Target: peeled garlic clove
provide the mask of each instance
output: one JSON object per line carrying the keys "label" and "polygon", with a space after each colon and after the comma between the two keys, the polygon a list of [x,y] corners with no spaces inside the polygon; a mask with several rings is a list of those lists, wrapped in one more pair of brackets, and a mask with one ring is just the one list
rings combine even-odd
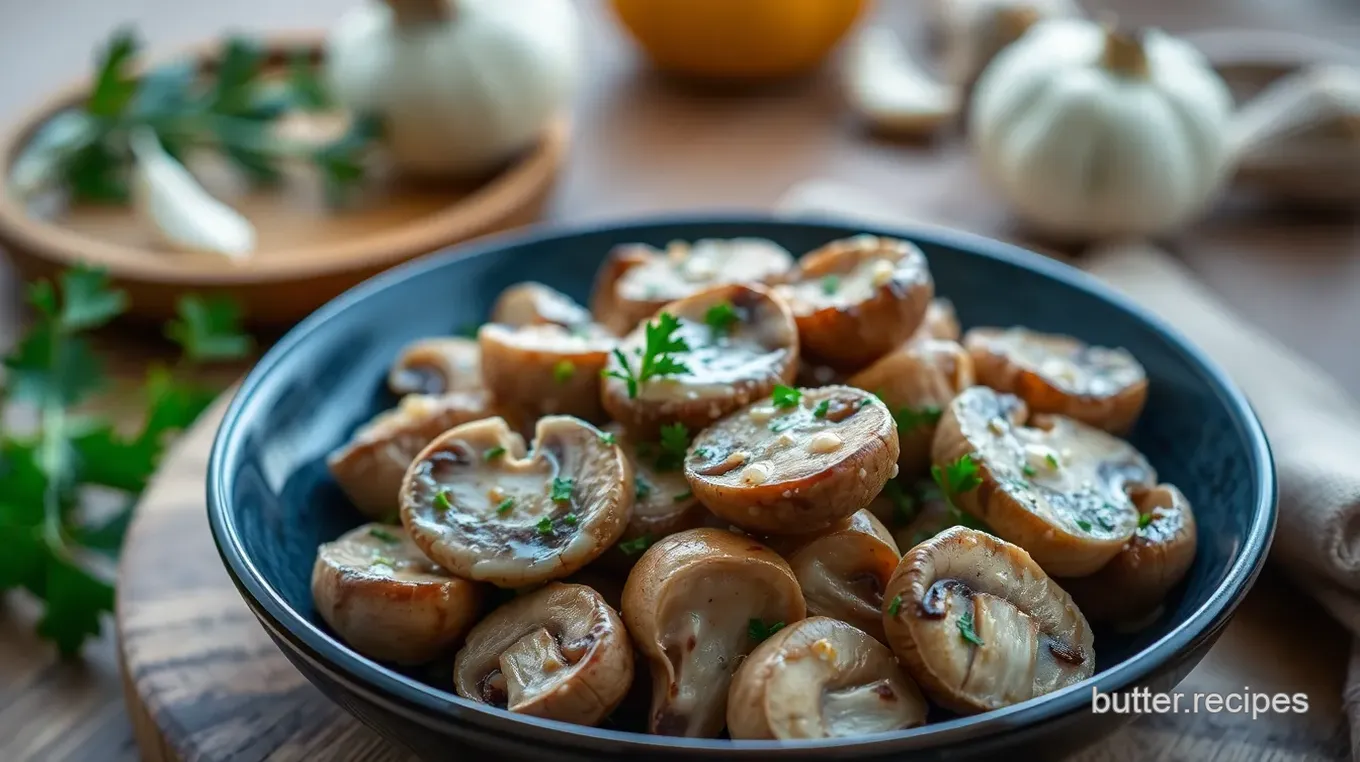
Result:
{"label": "peeled garlic clove", "polygon": [[163,240],[177,250],[219,254],[234,258],[247,257],[255,249],[255,232],[251,224],[237,212],[208,194],[187,169],[164,150],[155,134],[145,128],[130,134],[129,142],[135,161],[134,192],[137,212],[151,222]]}
{"label": "peeled garlic clove", "polygon": [[1230,125],[1230,150],[1237,164],[1237,180],[1275,195],[1303,201],[1331,202],[1360,200],[1360,69],[1341,66],[1321,66],[1280,78],[1247,104],[1235,116]]}
{"label": "peeled garlic clove", "polygon": [[846,79],[847,94],[854,107],[878,129],[894,134],[920,136],[931,133],[957,113],[959,101],[956,89],[934,81],[912,61],[904,47],[891,31],[882,27],[870,27],[854,43],[847,62]]}
{"label": "peeled garlic clove", "polygon": [[1020,37],[1035,23],[1045,19],[1082,16],[1082,12],[1075,0],[935,0],[932,14],[941,34],[944,51],[944,65],[948,81],[958,87],[968,89],[997,53]]}

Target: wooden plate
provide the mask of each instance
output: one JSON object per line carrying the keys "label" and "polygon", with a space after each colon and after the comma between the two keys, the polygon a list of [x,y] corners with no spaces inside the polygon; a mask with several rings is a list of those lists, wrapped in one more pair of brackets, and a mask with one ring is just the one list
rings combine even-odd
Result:
{"label": "wooden plate", "polygon": [[[127,207],[24,201],[6,184],[0,195],[0,238],[26,277],[38,277],[79,262],[103,266],[132,297],[132,314],[160,320],[172,314],[177,296],[187,291],[229,293],[240,301],[252,325],[291,323],[359,281],[405,260],[472,238],[533,222],[539,215],[568,149],[570,128],[564,117],[550,125],[539,142],[492,177],[462,184],[418,184],[401,181],[380,169],[354,205],[336,213],[326,207],[319,180],[305,167],[289,167],[281,184],[267,188],[249,187],[238,174],[210,156],[196,157],[190,164],[207,189],[242,213],[256,226],[258,249],[250,259],[239,263],[220,256],[174,252],[163,247]],[[0,143],[0,176],[6,178],[34,132],[52,116],[83,101],[89,84],[80,82],[32,113]],[[275,37],[264,42],[271,66],[281,66],[290,54],[305,49],[318,61],[322,53],[321,35]],[[196,58],[205,71],[215,66],[220,44],[214,43],[181,53]]]}

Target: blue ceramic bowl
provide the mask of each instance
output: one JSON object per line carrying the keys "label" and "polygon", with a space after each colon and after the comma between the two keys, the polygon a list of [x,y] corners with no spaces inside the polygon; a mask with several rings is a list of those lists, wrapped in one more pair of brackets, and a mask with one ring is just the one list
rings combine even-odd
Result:
{"label": "blue ceramic bowl", "polygon": [[[226,414],[211,455],[207,494],[212,531],[228,570],[248,603],[284,652],[310,680],[368,724],[427,759],[449,759],[474,749],[500,757],[577,760],[656,758],[765,760],[825,758],[888,759],[983,758],[996,754],[1047,757],[1071,752],[1114,730],[1126,717],[1091,712],[1092,691],[1169,690],[1201,659],[1222,630],[1263,565],[1275,522],[1276,489],[1268,443],[1244,396],[1221,371],[1175,330],[1087,275],[1032,253],[984,238],[933,230],[888,230],[744,217],[703,217],[535,232],[489,240],[414,262],[371,280],[334,300],[287,334],[252,371]],[[1152,626],[1132,636],[1097,630],[1097,672],[1084,683],[1001,710],[934,723],[914,730],[844,740],[794,743],[678,739],[564,724],[516,715],[467,701],[453,694],[449,669],[398,671],[352,652],[326,629],[312,606],[308,581],[316,547],[362,522],[329,476],[323,458],[365,420],[396,402],[383,387],[386,370],[405,341],[480,323],[500,290],[520,280],[537,279],[585,301],[597,266],[613,245],[639,241],[661,246],[674,239],[749,236],[768,238],[797,253],[861,231],[892,235],[915,241],[926,252],[939,292],[954,301],[964,326],[1021,324],[1130,350],[1148,370],[1151,396],[1132,438],[1165,480],[1180,486],[1196,510],[1200,539],[1194,566]]]}

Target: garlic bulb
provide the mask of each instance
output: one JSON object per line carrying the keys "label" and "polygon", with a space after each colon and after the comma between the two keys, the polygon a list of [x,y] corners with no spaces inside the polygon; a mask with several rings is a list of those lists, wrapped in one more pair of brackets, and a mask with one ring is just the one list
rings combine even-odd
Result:
{"label": "garlic bulb", "polygon": [[970,137],[983,170],[1024,219],[1043,232],[1066,238],[1150,234],[1180,225],[1201,210],[1219,187],[1225,174],[1227,149],[1225,136],[1233,102],[1226,86],[1198,52],[1186,43],[1153,30],[1135,39],[1083,20],[1044,21],[999,55],[978,80],[970,107]]}
{"label": "garlic bulb", "polygon": [[247,257],[255,249],[255,232],[251,224],[237,212],[207,193],[187,169],[164,150],[155,134],[147,128],[132,131],[129,141],[135,164],[133,186],[135,211],[152,225],[160,238],[168,245],[177,250],[219,254],[234,258]]}
{"label": "garlic bulb", "polygon": [[961,88],[970,87],[994,56],[1005,47],[1021,37],[1029,27],[1041,20],[1081,16],[1082,12],[1075,0],[935,0],[931,11],[943,45],[944,67],[949,82]]}
{"label": "garlic bulb", "polygon": [[492,170],[534,143],[549,122],[567,106],[579,70],[579,22],[570,0],[372,0],[342,17],[327,41],[326,78],[338,102],[353,111],[382,117],[385,139],[397,168],[411,175],[478,175]]}
{"label": "garlic bulb", "polygon": [[871,27],[863,32],[853,43],[846,63],[845,84],[847,95],[853,106],[878,130],[888,133],[916,137],[932,133],[956,114],[959,104],[956,90],[933,80],[913,62],[904,47],[891,31],[882,27]]}
{"label": "garlic bulb", "polygon": [[1230,141],[1239,180],[1266,193],[1299,201],[1331,203],[1360,201],[1360,69],[1341,66],[1322,66],[1278,79],[1242,108],[1232,122]]}

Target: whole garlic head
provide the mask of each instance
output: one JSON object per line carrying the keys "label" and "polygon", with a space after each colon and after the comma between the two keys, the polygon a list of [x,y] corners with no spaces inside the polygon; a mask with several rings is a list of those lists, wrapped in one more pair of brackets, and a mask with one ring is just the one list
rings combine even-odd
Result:
{"label": "whole garlic head", "polygon": [[969,88],[996,54],[1023,35],[1033,24],[1046,19],[1082,16],[1082,12],[1075,0],[934,0],[932,14],[941,38],[944,54],[944,66],[948,81],[958,87]]}
{"label": "whole garlic head", "polygon": [[1178,226],[1202,210],[1224,179],[1227,154],[1226,133],[1233,102],[1225,84],[1193,46],[1153,30],[1133,39],[1081,19],[1042,22],[997,57],[977,82],[970,108],[970,136],[982,169],[1025,221],[1044,232],[1067,240],[1154,233]]}
{"label": "whole garlic head", "polygon": [[579,22],[575,7],[567,0],[371,0],[343,16],[327,41],[326,79],[339,104],[354,112],[382,116],[385,139],[397,168],[410,175],[479,175],[491,170],[534,142],[554,116],[566,107],[578,77],[580,53]]}

